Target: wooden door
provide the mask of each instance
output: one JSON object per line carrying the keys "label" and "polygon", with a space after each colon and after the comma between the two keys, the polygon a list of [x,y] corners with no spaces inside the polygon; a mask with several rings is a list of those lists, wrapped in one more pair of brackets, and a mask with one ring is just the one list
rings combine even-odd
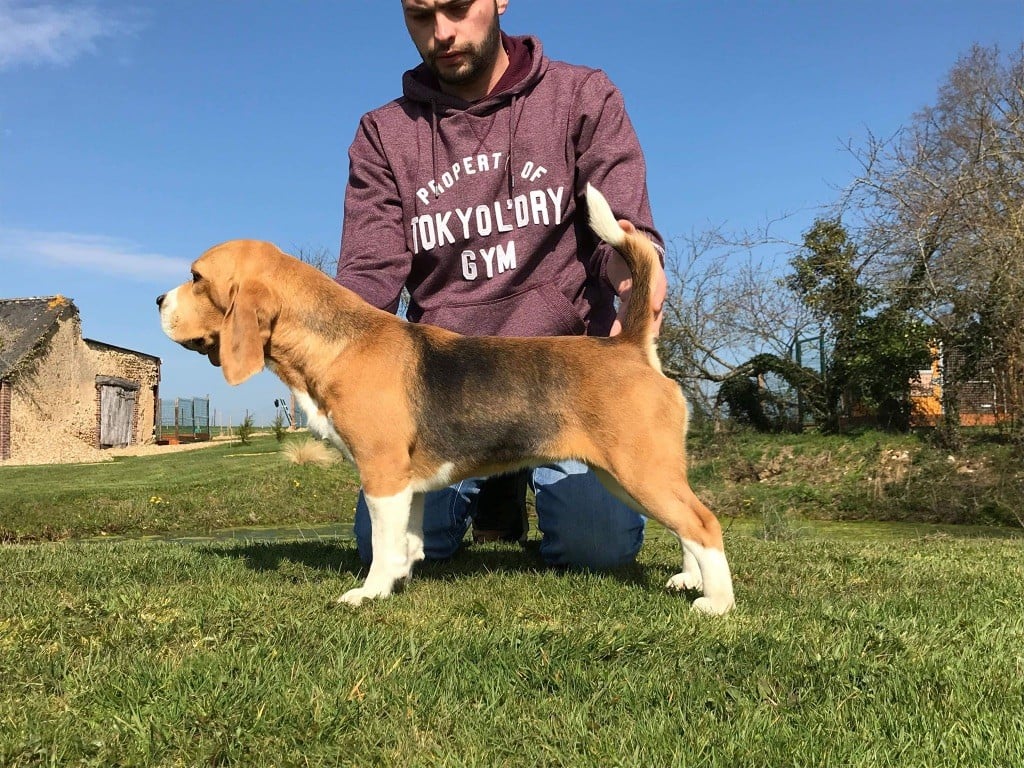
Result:
{"label": "wooden door", "polygon": [[100,396],[100,447],[122,447],[132,443],[132,424],[137,394],[136,390],[126,388],[114,385],[102,385]]}

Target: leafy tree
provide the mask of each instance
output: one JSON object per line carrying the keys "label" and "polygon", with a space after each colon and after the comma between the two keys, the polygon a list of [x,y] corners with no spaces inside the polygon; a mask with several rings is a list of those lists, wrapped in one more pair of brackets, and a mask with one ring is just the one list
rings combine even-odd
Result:
{"label": "leafy tree", "polygon": [[868,302],[868,293],[858,281],[857,250],[838,219],[819,219],[805,235],[803,247],[791,261],[792,272],[787,282],[789,286],[814,315],[826,336],[831,353],[824,368],[821,387],[827,426],[833,430],[839,427],[839,401],[850,384],[849,362],[858,324]]}
{"label": "leafy tree", "polygon": [[879,423],[884,428],[902,431],[909,429],[911,412],[909,396],[910,383],[917,377],[919,371],[928,367],[931,360],[929,345],[931,334],[927,325],[904,310],[886,306],[875,314],[861,315],[846,342],[842,364],[851,396],[876,412]]}
{"label": "leafy tree", "polygon": [[819,219],[805,235],[803,248],[791,259],[792,272],[786,282],[814,315],[827,338],[830,351],[818,388],[827,428],[838,429],[842,398],[873,408],[884,426],[896,429],[909,428],[909,388],[911,380],[929,363],[928,334],[926,326],[905,308],[893,304],[885,292],[868,289],[862,276],[866,260],[839,219]]}
{"label": "leafy tree", "polygon": [[802,429],[802,425],[797,419],[791,402],[763,384],[770,374],[782,380],[803,397],[806,407],[820,418],[825,412],[823,377],[810,369],[801,366],[790,358],[768,353],[755,356],[743,364],[736,367],[720,386],[718,394],[718,404],[725,407],[731,420],[754,427],[757,431],[771,432]]}

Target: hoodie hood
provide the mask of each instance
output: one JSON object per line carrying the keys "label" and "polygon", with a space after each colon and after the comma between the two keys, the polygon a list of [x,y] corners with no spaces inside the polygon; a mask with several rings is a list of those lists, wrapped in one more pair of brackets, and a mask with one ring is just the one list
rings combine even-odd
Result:
{"label": "hoodie hood", "polygon": [[422,64],[404,73],[402,81],[404,96],[412,101],[430,105],[432,110],[441,116],[451,112],[466,112],[477,115],[484,115],[503,106],[513,99],[520,97],[538,82],[548,68],[549,60],[544,56],[541,42],[533,36],[510,37],[502,33],[502,42],[510,57],[510,67],[493,92],[475,102],[468,102],[456,96],[444,93],[441,89],[436,77],[426,65]]}
{"label": "hoodie hood", "polygon": [[484,117],[510,104],[508,124],[508,140],[505,157],[505,169],[509,196],[513,196],[517,187],[514,172],[515,136],[520,114],[517,103],[542,77],[547,68],[548,60],[544,57],[540,41],[533,37],[511,37],[501,32],[501,41],[510,59],[509,66],[492,93],[472,103],[442,91],[436,76],[424,63],[403,74],[403,91],[406,98],[427,107],[430,121],[432,163],[435,179],[439,171],[439,121],[448,115],[463,114],[475,117]]}

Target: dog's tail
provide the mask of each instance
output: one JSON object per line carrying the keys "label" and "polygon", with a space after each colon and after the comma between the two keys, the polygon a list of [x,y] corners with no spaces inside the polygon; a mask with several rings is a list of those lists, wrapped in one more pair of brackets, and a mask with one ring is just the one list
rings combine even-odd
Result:
{"label": "dog's tail", "polygon": [[632,291],[627,313],[622,323],[621,339],[642,347],[647,353],[653,367],[660,371],[661,367],[656,350],[654,323],[650,307],[656,266],[659,262],[659,256],[654,245],[645,235],[634,228],[624,229],[619,223],[603,195],[588,182],[586,193],[590,227],[599,238],[615,248],[624,258],[632,275]]}

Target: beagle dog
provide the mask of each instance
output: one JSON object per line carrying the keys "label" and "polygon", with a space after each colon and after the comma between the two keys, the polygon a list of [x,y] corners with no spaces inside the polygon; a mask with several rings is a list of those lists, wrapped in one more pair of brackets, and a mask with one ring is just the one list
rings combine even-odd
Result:
{"label": "beagle dog", "polygon": [[163,330],[172,340],[207,357],[236,386],[267,366],[290,388],[309,417],[310,429],[329,439],[357,466],[371,516],[373,560],[363,586],[345,592],[338,600],[351,605],[390,595],[398,582],[409,579],[415,563],[423,558],[423,494],[469,477],[485,476],[557,460],[576,459],[586,462],[615,496],[667,526],[682,542],[683,570],[667,582],[672,590],[703,590],[693,609],[719,615],[734,607],[734,595],[720,524],[688,485],[685,450],[688,411],[679,386],[661,372],[650,308],[653,268],[658,256],[651,242],[628,222],[617,221],[604,197],[589,184],[586,197],[591,229],[623,255],[633,274],[633,294],[620,336],[609,338],[583,337],[500,338],[464,336],[428,325],[410,323],[373,307],[317,269],[261,241],[235,240],[213,247],[193,263],[191,280],[157,298]]}

